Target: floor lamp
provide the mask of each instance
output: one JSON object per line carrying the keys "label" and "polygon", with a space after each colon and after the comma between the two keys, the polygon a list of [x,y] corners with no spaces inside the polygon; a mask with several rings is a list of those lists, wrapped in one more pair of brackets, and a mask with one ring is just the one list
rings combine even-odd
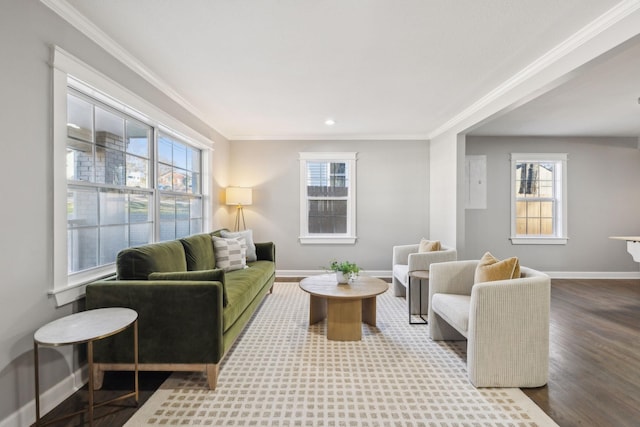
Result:
{"label": "floor lamp", "polygon": [[237,208],[234,231],[240,231],[240,220],[242,217],[242,225],[245,230],[246,226],[244,217],[243,206],[252,205],[252,189],[244,187],[228,187],[226,190],[226,205],[235,205]]}

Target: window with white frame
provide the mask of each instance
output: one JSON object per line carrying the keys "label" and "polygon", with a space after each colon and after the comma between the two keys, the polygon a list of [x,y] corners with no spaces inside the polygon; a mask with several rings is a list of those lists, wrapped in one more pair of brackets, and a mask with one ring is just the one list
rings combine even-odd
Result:
{"label": "window with white frame", "polygon": [[567,155],[563,153],[511,153],[511,197],[512,201],[511,216],[511,240],[513,244],[567,244]]}
{"label": "window with white frame", "polygon": [[60,306],[84,295],[84,283],[115,273],[116,254],[124,248],[158,241],[178,238],[204,231],[205,197],[209,190],[206,180],[210,157],[203,155],[211,149],[207,139],[84,64],[58,47],[53,47],[53,110],[54,216],[53,220],[54,254],[53,295]]}
{"label": "window with white frame", "polygon": [[326,244],[330,243],[347,244],[355,244],[356,234],[355,208],[356,204],[356,165],[357,153],[327,153],[301,152],[300,157],[300,242],[304,244]]}

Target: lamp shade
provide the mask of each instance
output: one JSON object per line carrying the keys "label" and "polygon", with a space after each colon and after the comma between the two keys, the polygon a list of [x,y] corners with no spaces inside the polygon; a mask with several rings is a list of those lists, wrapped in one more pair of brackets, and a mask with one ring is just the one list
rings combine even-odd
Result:
{"label": "lamp shade", "polygon": [[252,189],[244,187],[228,187],[226,190],[226,205],[239,205],[246,206],[252,204]]}

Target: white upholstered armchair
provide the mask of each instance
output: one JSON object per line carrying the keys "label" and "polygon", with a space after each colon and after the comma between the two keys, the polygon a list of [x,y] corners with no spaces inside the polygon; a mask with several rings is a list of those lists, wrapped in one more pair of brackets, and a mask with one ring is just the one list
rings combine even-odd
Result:
{"label": "white upholstered armchair", "polygon": [[[409,245],[393,246],[392,269],[392,278],[394,291],[394,295],[400,297],[405,297],[407,293],[407,288],[409,280],[409,273],[420,270],[425,271],[429,270],[432,263],[437,263],[447,261],[453,261],[457,259],[457,250],[442,246],[440,251],[424,252],[419,252],[419,244],[413,244]],[[422,294],[422,313],[419,312],[420,305],[418,287],[421,283],[417,280],[412,282],[411,296],[410,309],[411,314],[427,314],[429,302],[428,293],[426,290]]]}
{"label": "white upholstered armchair", "polygon": [[548,378],[549,342],[550,279],[546,274],[526,267],[520,267],[520,278],[479,283],[474,285],[474,275],[479,261],[458,261],[432,265],[430,272],[430,308],[428,316],[430,335],[433,340],[467,340],[467,365],[469,380],[475,387],[536,387],[546,385]]}

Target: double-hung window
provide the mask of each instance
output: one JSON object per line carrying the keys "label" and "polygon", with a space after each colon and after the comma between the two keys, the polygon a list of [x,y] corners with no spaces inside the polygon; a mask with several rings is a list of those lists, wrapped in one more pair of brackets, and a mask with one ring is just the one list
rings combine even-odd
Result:
{"label": "double-hung window", "polygon": [[513,244],[567,244],[567,155],[563,153],[542,154],[538,153],[511,153],[511,160],[511,197],[512,201],[511,226],[511,239]]}
{"label": "double-hung window", "polygon": [[356,203],[356,153],[320,153],[302,152],[300,156],[300,241],[304,244],[324,244],[328,243],[349,244],[355,243],[356,237],[355,207]]}
{"label": "double-hung window", "polygon": [[125,248],[160,241],[176,239],[205,231],[206,196],[210,191],[207,182],[212,141],[117,84],[58,47],[53,47],[53,214],[54,267],[51,293],[60,306],[84,295],[84,285],[93,280],[114,274],[117,253]]}

